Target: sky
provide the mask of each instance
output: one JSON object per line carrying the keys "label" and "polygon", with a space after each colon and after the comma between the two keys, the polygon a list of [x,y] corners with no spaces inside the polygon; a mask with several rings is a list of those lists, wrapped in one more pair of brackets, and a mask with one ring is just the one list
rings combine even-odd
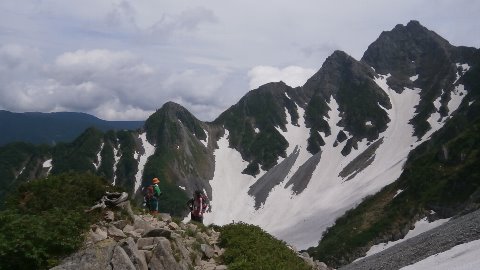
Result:
{"label": "sky", "polygon": [[397,24],[405,25],[411,20],[416,20],[429,29],[434,31],[456,46],[480,47],[480,0],[404,0],[400,1],[366,0],[340,0],[336,1],[310,0],[289,1],[285,0],[241,1],[209,0],[198,1],[176,0],[82,0],[1,0],[0,5],[0,109],[16,112],[35,111],[42,112],[65,111],[85,112],[107,120],[144,120],[169,100],[184,106],[200,120],[212,121],[249,91],[267,82],[282,80],[293,87],[300,86],[319,69],[326,58],[335,50],[342,50],[359,60],[368,46],[384,31],[390,30]]}

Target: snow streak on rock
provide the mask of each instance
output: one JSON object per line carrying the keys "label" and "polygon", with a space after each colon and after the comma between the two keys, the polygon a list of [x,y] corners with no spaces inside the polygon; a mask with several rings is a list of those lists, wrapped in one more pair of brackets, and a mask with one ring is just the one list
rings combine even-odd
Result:
{"label": "snow streak on rock", "polygon": [[42,165],[43,168],[48,168],[48,170],[46,174],[48,175],[50,172],[52,168],[52,159],[49,159],[45,161]]}
{"label": "snow streak on rock", "polygon": [[136,178],[135,184],[133,192],[135,193],[139,188],[142,182],[142,178],[144,169],[144,167],[149,157],[154,154],[155,150],[155,146],[149,143],[146,137],[146,132],[139,135],[140,140],[141,138],[142,146],[144,151],[141,155],[137,152],[136,152],[138,163],[138,170],[135,178]]}
{"label": "snow streak on rock", "polygon": [[204,131],[206,135],[205,141],[201,140],[199,141],[206,147],[208,147],[208,143],[209,135],[208,131],[204,130]]}
{"label": "snow streak on rock", "polygon": [[218,140],[218,149],[214,150],[215,162],[215,173],[213,178],[210,182],[212,189],[212,196],[211,200],[212,212],[206,214],[204,218],[205,224],[214,223],[220,225],[226,224],[234,221],[246,221],[250,220],[250,216],[254,213],[254,199],[247,194],[249,186],[255,182],[255,178],[249,175],[238,173],[244,170],[248,163],[242,159],[241,154],[234,149],[230,148],[228,138],[229,134],[228,130],[225,130],[225,135]]}
{"label": "snow streak on rock", "polygon": [[116,176],[117,166],[119,161],[121,157],[120,155],[119,157],[119,150],[121,147],[120,143],[118,146],[118,148],[114,148],[114,160],[115,158],[113,169],[114,174],[113,177],[113,181],[112,185],[116,186]]}
{"label": "snow streak on rock", "polygon": [[96,163],[94,160],[93,164],[96,170],[98,170],[99,167],[101,163],[101,153],[103,149],[104,145],[104,142],[102,142],[102,143],[99,150],[97,154],[97,156]]}

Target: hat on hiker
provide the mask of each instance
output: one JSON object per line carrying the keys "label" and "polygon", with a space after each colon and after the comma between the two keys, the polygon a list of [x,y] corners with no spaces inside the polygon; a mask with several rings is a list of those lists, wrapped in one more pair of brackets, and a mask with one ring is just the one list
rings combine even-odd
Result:
{"label": "hat on hiker", "polygon": [[152,184],[156,184],[160,182],[158,178],[153,178],[152,182],[154,183]]}

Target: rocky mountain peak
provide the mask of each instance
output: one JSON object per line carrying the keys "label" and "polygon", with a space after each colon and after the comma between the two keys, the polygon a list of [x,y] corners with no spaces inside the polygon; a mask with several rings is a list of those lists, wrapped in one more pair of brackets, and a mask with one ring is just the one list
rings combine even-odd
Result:
{"label": "rocky mountain peak", "polygon": [[319,92],[324,98],[329,99],[331,95],[336,95],[344,80],[348,80],[356,83],[374,77],[373,71],[366,65],[356,60],[345,52],[338,50],[336,50],[333,54],[328,57],[323,64],[320,70],[307,81],[303,87],[305,92],[311,92],[315,93]]}
{"label": "rocky mountain peak", "polygon": [[388,81],[391,88],[400,92],[404,89],[402,88],[411,86],[409,77],[428,71],[428,67],[433,66],[449,66],[449,59],[454,47],[446,40],[434,32],[429,30],[423,26],[417,21],[410,21],[406,26],[399,24],[394,27],[391,31],[386,31],[382,32],[378,39],[370,45],[361,60],[374,68],[377,73],[382,74],[391,74],[392,78]]}

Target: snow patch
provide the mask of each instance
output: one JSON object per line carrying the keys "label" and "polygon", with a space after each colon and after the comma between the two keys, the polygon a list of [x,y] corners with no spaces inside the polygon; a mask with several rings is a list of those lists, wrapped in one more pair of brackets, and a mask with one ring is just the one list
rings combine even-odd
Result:
{"label": "snow patch", "polygon": [[48,168],[47,175],[49,174],[52,168],[52,159],[49,159],[45,161],[42,165],[43,168]]}
{"label": "snow patch", "polygon": [[438,130],[443,126],[444,122],[443,120],[442,122],[442,117],[439,112],[441,105],[441,98],[444,94],[444,90],[442,88],[442,92],[440,95],[433,103],[435,110],[426,121],[430,124],[431,128],[423,137],[424,138],[429,138],[434,132]]}
{"label": "snow patch", "polygon": [[254,128],[255,133],[258,134],[260,131],[258,128]]}
{"label": "snow patch", "polygon": [[104,142],[102,142],[102,143],[99,150],[97,154],[97,163],[95,162],[92,163],[97,171],[100,165],[102,160],[101,159],[101,153],[103,149],[104,145]]}
{"label": "snow patch", "polygon": [[26,166],[24,166],[20,171],[17,176],[17,178],[21,175],[26,168]]}
{"label": "snow patch", "polygon": [[417,80],[419,76],[418,74],[416,75],[415,75],[409,78],[411,82],[412,81],[413,82]]}
{"label": "snow patch", "polygon": [[468,93],[464,87],[464,85],[462,84],[458,84],[454,89],[451,94],[451,98],[447,106],[449,111],[449,115],[452,115],[458,108],[463,100],[463,99],[467,94]]}
{"label": "snow patch", "polygon": [[393,198],[397,197],[399,194],[403,192],[403,191],[404,190],[401,189],[397,190],[397,191]]}
{"label": "snow patch", "polygon": [[205,141],[201,140],[200,141],[207,149],[208,145],[208,141],[209,135],[208,131],[204,130],[205,134],[206,132],[206,137]]}
{"label": "snow patch", "polygon": [[144,152],[141,156],[137,151],[136,154],[140,158],[137,158],[138,162],[138,169],[135,178],[136,179],[134,188],[133,193],[135,193],[139,188],[142,182],[142,178],[144,169],[144,167],[149,157],[154,154],[155,150],[155,146],[149,143],[146,137],[146,132],[139,135],[140,140],[141,138],[142,145],[144,149]]}
{"label": "snow patch", "polygon": [[186,187],[182,186],[179,185],[178,187],[183,190],[185,191],[186,189]]}
{"label": "snow patch", "polygon": [[367,126],[373,126],[372,122],[370,121],[368,121],[364,124]]}
{"label": "snow patch", "polygon": [[366,256],[358,259],[357,260],[367,257],[380,252],[402,242],[406,240],[414,237],[424,232],[428,231],[441,225],[448,221],[450,219],[440,219],[432,222],[428,222],[427,218],[417,221],[414,225],[414,229],[409,231],[404,238],[396,241],[392,241],[385,243],[378,244],[371,247],[369,251],[366,254]]}
{"label": "snow patch", "polygon": [[212,190],[211,206],[212,212],[205,214],[204,218],[205,224],[214,223],[218,225],[228,224],[234,220],[247,222],[250,221],[254,210],[254,199],[248,195],[249,186],[255,182],[255,178],[249,175],[238,173],[245,169],[249,162],[243,160],[240,153],[234,149],[230,148],[228,139],[229,135],[229,131],[225,129],[225,134],[217,141],[218,147],[214,152],[215,160],[215,170],[214,175],[210,183]]}
{"label": "snow patch", "polygon": [[119,150],[121,147],[120,143],[118,146],[118,150],[117,148],[114,148],[114,160],[115,158],[113,169],[114,174],[113,177],[113,181],[112,185],[115,186],[116,184],[116,176],[117,166],[119,161],[121,157],[121,156],[117,155],[119,154]]}
{"label": "snow patch", "polygon": [[411,265],[401,268],[403,270],[449,270],[453,269],[458,270],[471,270],[478,269],[480,262],[480,240],[477,240],[458,245],[447,251],[433,255],[421,261],[415,263]]}

